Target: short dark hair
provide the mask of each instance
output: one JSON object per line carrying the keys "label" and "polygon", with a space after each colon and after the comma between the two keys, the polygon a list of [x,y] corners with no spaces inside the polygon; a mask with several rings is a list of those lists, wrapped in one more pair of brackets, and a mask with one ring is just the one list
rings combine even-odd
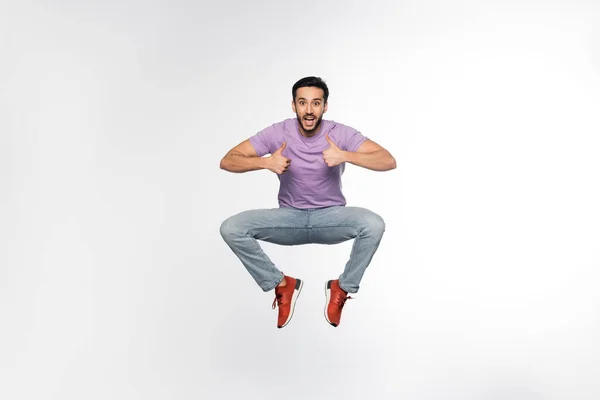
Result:
{"label": "short dark hair", "polygon": [[296,97],[296,93],[299,88],[304,87],[316,87],[322,89],[324,93],[324,103],[328,103],[327,102],[329,95],[329,90],[326,83],[322,78],[313,76],[308,76],[310,77],[305,77],[296,82],[293,86],[292,90],[293,100],[295,101]]}

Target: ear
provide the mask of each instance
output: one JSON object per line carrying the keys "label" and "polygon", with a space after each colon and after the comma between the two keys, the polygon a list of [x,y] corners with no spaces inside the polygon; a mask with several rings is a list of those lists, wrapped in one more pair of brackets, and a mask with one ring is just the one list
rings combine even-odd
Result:
{"label": "ear", "polygon": [[292,109],[295,114],[296,112],[295,102],[293,99],[292,101]]}
{"label": "ear", "polygon": [[328,108],[328,103],[326,102],[324,106],[324,110],[323,113],[326,113]]}

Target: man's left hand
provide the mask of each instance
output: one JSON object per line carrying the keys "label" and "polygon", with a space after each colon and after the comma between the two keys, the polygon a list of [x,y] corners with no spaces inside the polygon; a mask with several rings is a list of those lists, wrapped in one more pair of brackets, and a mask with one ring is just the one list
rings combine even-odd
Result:
{"label": "man's left hand", "polygon": [[338,165],[341,163],[346,161],[346,151],[341,150],[329,137],[327,133],[325,137],[330,146],[327,150],[323,151],[323,158],[327,165],[331,167]]}

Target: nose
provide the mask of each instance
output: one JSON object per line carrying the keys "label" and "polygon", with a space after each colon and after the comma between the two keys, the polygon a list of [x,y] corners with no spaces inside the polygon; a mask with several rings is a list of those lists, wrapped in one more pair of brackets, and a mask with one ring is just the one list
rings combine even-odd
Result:
{"label": "nose", "polygon": [[313,107],[311,103],[310,102],[307,106],[306,111],[307,109],[307,114],[312,114]]}

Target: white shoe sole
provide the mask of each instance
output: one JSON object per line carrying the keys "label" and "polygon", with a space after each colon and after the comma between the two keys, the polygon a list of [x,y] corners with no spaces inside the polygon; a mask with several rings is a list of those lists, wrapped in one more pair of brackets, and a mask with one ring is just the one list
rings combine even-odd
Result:
{"label": "white shoe sole", "polygon": [[331,325],[335,327],[337,325],[332,324],[332,323],[329,319],[327,313],[328,306],[330,301],[331,293],[331,291],[329,285],[331,281],[327,281],[325,284],[325,289],[326,301],[325,305],[324,314],[326,321]]}

